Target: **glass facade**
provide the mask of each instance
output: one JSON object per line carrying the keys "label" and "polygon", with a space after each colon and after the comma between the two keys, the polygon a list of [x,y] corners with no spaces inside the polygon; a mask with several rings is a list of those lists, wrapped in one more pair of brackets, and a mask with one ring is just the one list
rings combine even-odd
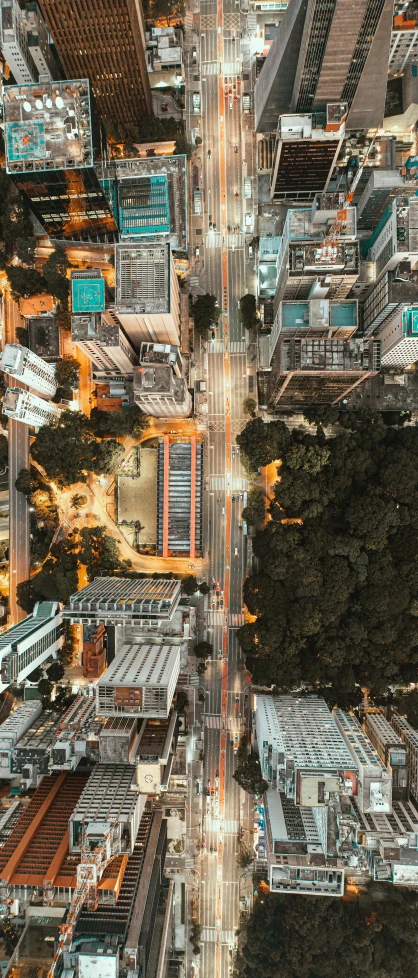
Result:
{"label": "glass facade", "polygon": [[14,184],[27,198],[37,218],[51,237],[61,237],[72,240],[99,240],[110,241],[117,240],[117,225],[110,208],[108,201],[93,167],[79,169],[61,170],[25,173],[13,176]]}

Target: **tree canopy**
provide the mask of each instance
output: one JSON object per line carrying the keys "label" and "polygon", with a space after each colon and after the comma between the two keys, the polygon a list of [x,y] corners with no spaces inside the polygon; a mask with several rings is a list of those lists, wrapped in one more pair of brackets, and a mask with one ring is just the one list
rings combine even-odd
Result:
{"label": "tree canopy", "polygon": [[78,360],[74,357],[66,357],[66,358],[58,361],[55,365],[55,378],[57,386],[63,388],[65,392],[71,393],[72,391],[77,390],[79,386],[80,370],[80,365]]}
{"label": "tree canopy", "polygon": [[47,291],[47,286],[44,277],[34,268],[21,265],[9,265],[5,268],[13,298],[17,301],[22,297],[27,297],[34,294],[42,293]]}
{"label": "tree canopy", "polygon": [[194,321],[195,329],[201,334],[206,335],[207,331],[217,324],[220,313],[215,296],[208,293],[198,296],[191,307],[191,311]]}
{"label": "tree canopy", "polygon": [[259,759],[255,755],[251,754],[245,756],[239,763],[233,775],[238,784],[249,794],[261,796],[267,790],[268,786],[267,782],[263,779]]}
{"label": "tree canopy", "polygon": [[56,480],[61,485],[71,485],[77,482],[86,482],[88,472],[107,473],[113,472],[119,464],[124,452],[123,446],[113,439],[99,440],[94,436],[94,424],[82,412],[66,411],[50,424],[40,428],[31,447],[32,456],[44,469],[50,480]]}
{"label": "tree canopy", "polygon": [[314,978],[391,978],[416,978],[418,942],[418,894],[413,890],[388,884],[372,884],[365,892],[347,899],[280,894],[265,894],[255,902],[253,910],[245,925],[244,938],[237,956],[237,975],[241,978]]}
{"label": "tree canopy", "polygon": [[78,555],[80,561],[87,566],[87,573],[90,581],[101,572],[111,573],[123,567],[124,563],[121,557],[120,550],[117,542],[114,538],[107,535],[105,526],[98,526],[93,528],[85,527],[80,531],[80,547]]}
{"label": "tree canopy", "polygon": [[245,329],[249,330],[256,326],[259,321],[257,315],[256,297],[252,293],[247,293],[240,298],[240,315],[242,323]]}
{"label": "tree canopy", "polygon": [[67,277],[67,270],[72,267],[70,262],[63,247],[57,247],[51,254],[43,266],[43,275],[46,281],[49,292],[57,299],[64,302],[67,300],[69,293],[69,281]]}
{"label": "tree canopy", "polygon": [[90,417],[90,421],[94,428],[95,434],[100,437],[107,435],[113,435],[118,437],[130,436],[135,438],[139,438],[149,425],[149,419],[140,409],[137,405],[132,405],[128,409],[121,412],[110,412],[93,408]]}
{"label": "tree canopy", "polygon": [[258,561],[257,573],[247,578],[244,587],[244,601],[255,620],[239,629],[238,636],[246,656],[246,664],[256,683],[273,683],[285,690],[304,684],[327,686],[346,699],[359,693],[354,684],[367,685],[375,695],[384,693],[388,686],[416,680],[418,660],[418,581],[416,573],[418,558],[418,433],[415,427],[386,426],[379,415],[351,416],[350,427],[328,440],[319,425],[315,435],[298,430],[289,431],[282,422],[271,422],[263,427],[261,419],[251,420],[237,440],[254,464],[264,464],[278,457],[282,459],[268,521],[254,538],[253,551]]}

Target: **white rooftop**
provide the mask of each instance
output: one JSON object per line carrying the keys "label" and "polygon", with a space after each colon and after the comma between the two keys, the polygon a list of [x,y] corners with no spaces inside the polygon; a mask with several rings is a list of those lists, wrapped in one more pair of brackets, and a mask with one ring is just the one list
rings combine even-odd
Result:
{"label": "white rooftop", "polygon": [[129,687],[166,687],[170,685],[174,670],[179,667],[179,646],[171,645],[146,644],[142,645],[134,644],[130,645],[125,644],[98,682],[99,685],[113,685]]}

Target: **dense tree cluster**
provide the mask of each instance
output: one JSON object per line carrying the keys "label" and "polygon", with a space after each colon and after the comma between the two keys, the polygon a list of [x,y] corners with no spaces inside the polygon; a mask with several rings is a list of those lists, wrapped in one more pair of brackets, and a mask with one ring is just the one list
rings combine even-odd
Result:
{"label": "dense tree cluster", "polygon": [[394,887],[389,884],[372,884],[364,893],[341,900],[329,897],[295,896],[266,894],[255,902],[253,911],[246,923],[244,937],[237,957],[237,975],[241,978],[313,978],[355,978],[416,978],[418,943],[418,893],[405,887]]}
{"label": "dense tree cluster", "polygon": [[249,330],[258,325],[259,321],[257,314],[256,298],[252,293],[247,293],[240,298],[240,318],[245,329]]}
{"label": "dense tree cluster", "polygon": [[58,389],[57,393],[60,398],[64,398],[71,399],[73,391],[77,390],[79,386],[80,374],[80,365],[76,357],[69,356],[64,359],[58,361],[55,365],[55,380]]}
{"label": "dense tree cluster", "polygon": [[243,752],[238,760],[238,765],[232,776],[243,789],[245,791],[252,795],[261,796],[267,790],[268,786],[267,782],[263,779],[259,759],[253,754],[242,756]]}
{"label": "dense tree cluster", "polygon": [[249,526],[253,526],[257,528],[261,527],[264,522],[266,507],[266,500],[263,492],[261,488],[257,486],[253,486],[249,490],[248,494],[247,505],[242,512],[242,518],[246,521]]}
{"label": "dense tree cluster", "polygon": [[80,546],[78,554],[79,559],[82,564],[86,565],[89,580],[92,580],[101,573],[111,574],[125,566],[124,562],[121,557],[120,550],[117,542],[114,538],[107,535],[105,526],[98,526],[93,528],[85,527],[80,531]]}
{"label": "dense tree cluster", "polygon": [[94,427],[95,434],[99,437],[103,437],[106,435],[112,435],[116,437],[122,437],[129,436],[135,438],[139,438],[149,425],[149,419],[140,409],[137,405],[132,405],[128,409],[121,412],[109,412],[95,408],[91,409],[90,422]]}
{"label": "dense tree cluster", "polygon": [[29,613],[33,610],[34,604],[38,601],[49,600],[66,602],[69,598],[78,588],[78,559],[73,539],[70,534],[68,538],[52,545],[48,556],[38,573],[32,576],[30,580],[21,582],[17,587],[17,601],[21,608]]}
{"label": "dense tree cluster", "polygon": [[37,463],[42,466],[50,480],[55,480],[63,486],[79,482],[86,482],[88,473],[92,471],[98,473],[109,473],[115,471],[124,453],[123,446],[113,439],[99,441],[94,435],[94,424],[82,412],[64,411],[58,419],[40,429],[31,447],[32,456]]}
{"label": "dense tree cluster", "polygon": [[37,468],[32,466],[30,470],[21,469],[15,482],[16,489],[26,495],[31,507],[30,532],[30,550],[32,563],[36,566],[42,562],[48,553],[50,545],[58,525],[58,513],[53,492],[48,483],[43,480]]}
{"label": "dense tree cluster", "polygon": [[220,313],[216,297],[208,293],[197,297],[191,307],[191,314],[194,320],[194,324],[196,331],[205,337],[209,329],[213,328],[217,324]]}
{"label": "dense tree cluster", "polygon": [[301,684],[331,686],[332,697],[359,697],[354,683],[368,686],[375,694],[382,694],[389,685],[416,680],[418,660],[418,536],[418,433],[415,427],[386,426],[379,415],[347,416],[348,427],[329,439],[319,425],[315,434],[298,430],[291,431],[281,422],[250,421],[237,440],[255,467],[281,458],[280,477],[270,509],[271,518],[254,538],[254,553],[258,560],[258,572],[245,581],[244,601],[256,620],[241,627],[239,635],[249,669],[256,683],[274,683],[285,690]]}

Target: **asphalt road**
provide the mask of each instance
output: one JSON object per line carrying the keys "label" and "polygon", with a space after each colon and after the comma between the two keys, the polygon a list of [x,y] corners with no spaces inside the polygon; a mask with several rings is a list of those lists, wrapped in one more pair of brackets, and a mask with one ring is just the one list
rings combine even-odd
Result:
{"label": "asphalt road", "polygon": [[[238,924],[239,897],[251,891],[250,877],[241,875],[236,862],[242,821],[246,822],[247,842],[251,842],[251,800],[247,798],[242,809],[243,795],[232,776],[236,766],[235,747],[243,731],[246,676],[235,630],[243,622],[242,587],[247,561],[247,538],[240,527],[246,481],[235,439],[244,424],[243,399],[249,393],[245,333],[240,322],[238,300],[246,292],[245,279],[246,246],[243,231],[231,229],[244,228],[243,203],[243,160],[246,152],[242,142],[241,69],[239,34],[244,21],[234,0],[200,0],[200,73],[201,81],[203,186],[205,190],[205,212],[203,222],[204,273],[200,276],[200,287],[216,295],[222,312],[215,340],[208,341],[206,353],[208,404],[209,555],[211,576],[220,584],[210,595],[207,617],[207,636],[215,652],[204,677],[206,693],[203,788],[210,793],[203,796],[203,836],[206,848],[195,864],[200,874],[200,922],[202,927],[201,952],[193,970],[205,978],[227,978],[232,961],[231,950]],[[215,230],[209,228],[209,221],[216,224]]]}
{"label": "asphalt road", "polygon": [[[14,624],[26,617],[26,613],[16,604],[16,590],[17,584],[29,578],[30,560],[30,515],[26,497],[15,489],[15,481],[21,468],[29,468],[29,427],[20,422],[9,419],[8,426],[9,456],[9,563],[10,585],[9,601],[10,611],[10,623]],[[9,295],[5,295],[5,342],[16,342],[16,328],[24,324],[17,305]],[[6,379],[10,386],[26,386],[16,382],[11,376]]]}

